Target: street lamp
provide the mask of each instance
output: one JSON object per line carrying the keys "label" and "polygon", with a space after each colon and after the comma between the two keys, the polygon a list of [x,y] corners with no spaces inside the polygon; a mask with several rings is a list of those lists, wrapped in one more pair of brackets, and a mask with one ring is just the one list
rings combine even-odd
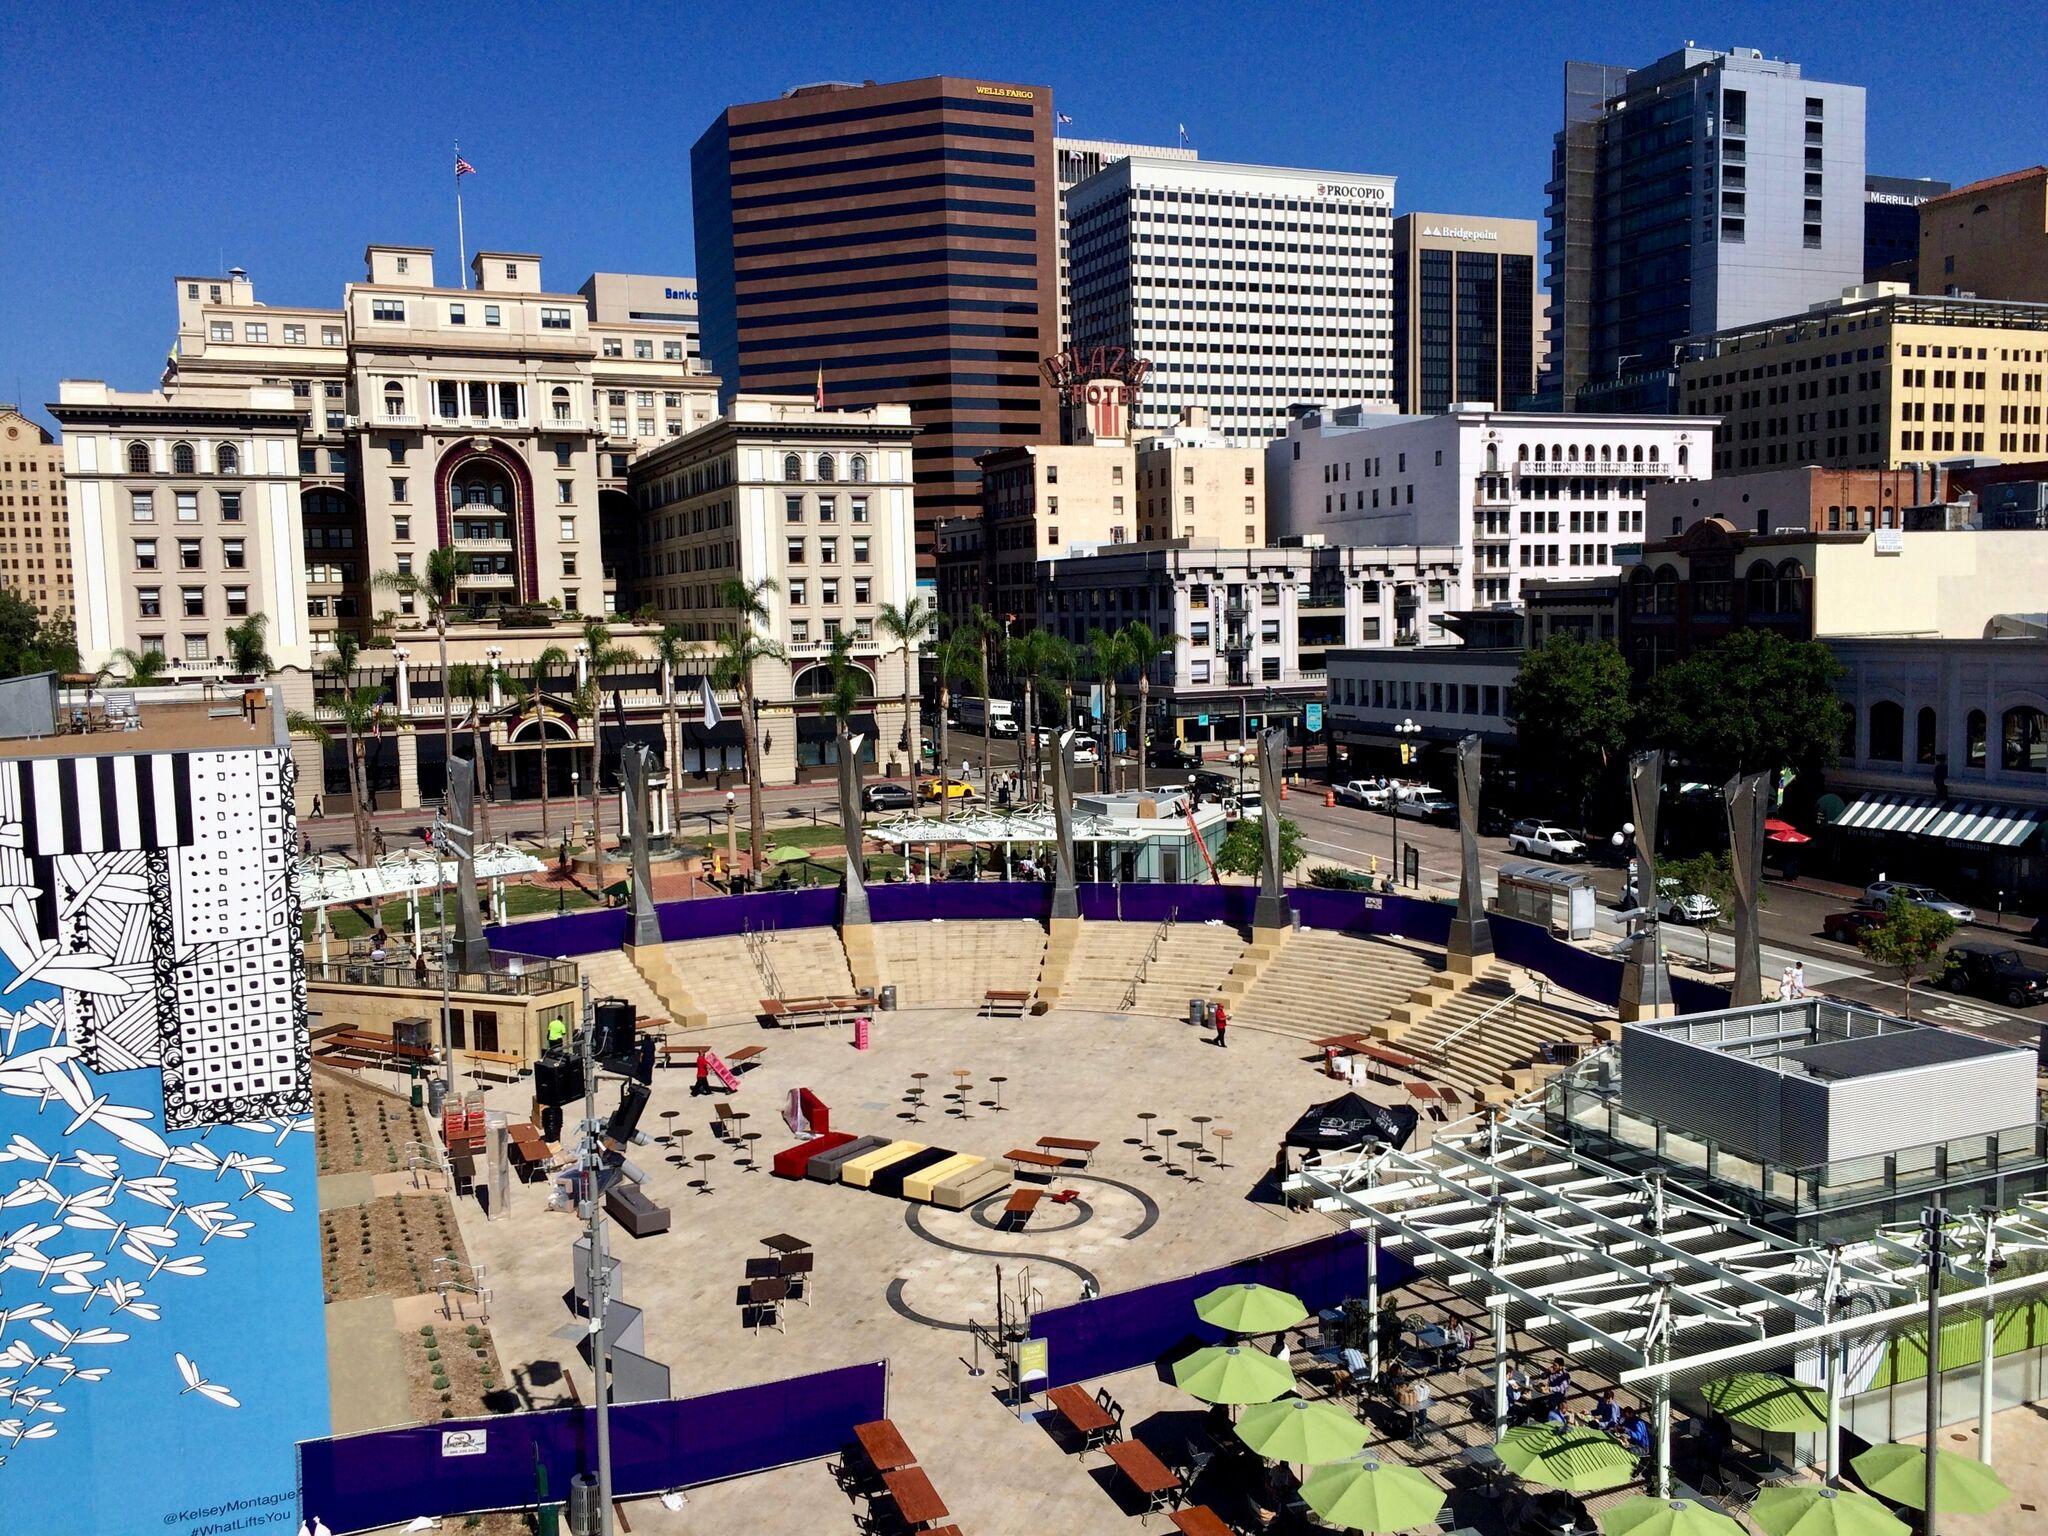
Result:
{"label": "street lamp", "polygon": [[728,789],[725,800],[727,859],[726,874],[729,891],[735,877],[736,867],[736,792]]}
{"label": "street lamp", "polygon": [[[1398,833],[1399,805],[1398,785],[1390,782],[1388,804],[1392,864],[1389,874],[1389,889],[1398,884],[1400,872],[1400,849]],[[1400,760],[1404,765],[1408,763],[1414,750],[1410,738],[1420,734],[1422,728],[1409,717],[1391,729],[1397,740]]]}

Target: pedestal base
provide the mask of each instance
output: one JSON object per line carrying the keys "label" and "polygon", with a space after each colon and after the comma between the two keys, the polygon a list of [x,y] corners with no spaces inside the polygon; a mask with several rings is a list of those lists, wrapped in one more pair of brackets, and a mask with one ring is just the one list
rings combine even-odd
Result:
{"label": "pedestal base", "polygon": [[1253,925],[1255,929],[1292,928],[1294,921],[1294,911],[1286,895],[1261,895],[1256,901]]}
{"label": "pedestal base", "polygon": [[842,926],[849,924],[867,924],[871,922],[868,893],[864,884],[849,881],[842,891]]}
{"label": "pedestal base", "polygon": [[644,911],[637,910],[633,913],[631,942],[635,947],[657,945],[663,942],[658,915],[650,908]]}
{"label": "pedestal base", "polygon": [[1474,919],[1453,918],[1447,940],[1447,968],[1461,974],[1473,974],[1482,962],[1493,954],[1491,929],[1484,917]]}
{"label": "pedestal base", "polygon": [[1080,915],[1078,905],[1078,891],[1072,887],[1060,887],[1056,886],[1052,894],[1050,912],[1050,918],[1054,920],[1069,919],[1079,920]]}

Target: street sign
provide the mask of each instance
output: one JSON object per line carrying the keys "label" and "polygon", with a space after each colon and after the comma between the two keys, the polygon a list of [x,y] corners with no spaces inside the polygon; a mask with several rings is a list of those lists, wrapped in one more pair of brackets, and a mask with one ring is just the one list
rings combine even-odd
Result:
{"label": "street sign", "polygon": [[1197,722],[1198,726],[1206,728],[1210,723],[1210,716],[1206,713],[1202,713],[1197,715]]}
{"label": "street sign", "polygon": [[1319,702],[1308,702],[1304,709],[1304,729],[1311,733],[1321,731],[1323,723],[1323,705]]}

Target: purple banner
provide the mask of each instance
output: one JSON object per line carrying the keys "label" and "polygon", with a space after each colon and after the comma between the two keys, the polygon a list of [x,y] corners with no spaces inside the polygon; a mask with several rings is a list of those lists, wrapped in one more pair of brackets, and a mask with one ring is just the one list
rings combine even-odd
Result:
{"label": "purple banner", "polygon": [[[1033,1318],[1034,1333],[1048,1340],[1049,1387],[1093,1378],[1150,1363],[1190,1346],[1227,1342],[1227,1334],[1201,1321],[1193,1311],[1196,1298],[1222,1285],[1254,1281],[1293,1293],[1313,1313],[1366,1294],[1366,1238],[1358,1232],[1345,1230],[1195,1274],[1038,1313]],[[1407,1283],[1416,1273],[1409,1263],[1382,1250],[1379,1257],[1380,1284],[1389,1288]]]}
{"label": "purple banner", "polygon": [[[550,1502],[564,1501],[574,1473],[596,1470],[594,1413],[588,1409],[561,1409],[435,1423],[299,1444],[302,1518],[309,1524],[317,1518],[338,1534],[400,1524],[422,1516],[442,1517],[536,1504],[536,1467],[545,1468]],[[629,1497],[703,1484],[831,1454],[851,1442],[853,1426],[886,1416],[887,1363],[877,1362],[697,1397],[614,1407],[610,1414],[614,1494]]]}
{"label": "purple banner", "polygon": [[1041,882],[944,882],[933,884],[870,885],[869,894],[871,917],[878,922],[948,919],[955,921],[1021,919],[1044,920],[1049,914],[1051,886]]}

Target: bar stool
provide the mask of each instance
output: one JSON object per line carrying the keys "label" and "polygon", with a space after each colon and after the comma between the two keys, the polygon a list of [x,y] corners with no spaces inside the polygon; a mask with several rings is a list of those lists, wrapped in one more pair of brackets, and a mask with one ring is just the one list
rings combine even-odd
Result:
{"label": "bar stool", "polygon": [[1157,1112],[1139,1112],[1137,1117],[1140,1122],[1141,1134],[1137,1144],[1141,1147],[1141,1155],[1148,1153],[1151,1142],[1151,1123],[1158,1118]]}

